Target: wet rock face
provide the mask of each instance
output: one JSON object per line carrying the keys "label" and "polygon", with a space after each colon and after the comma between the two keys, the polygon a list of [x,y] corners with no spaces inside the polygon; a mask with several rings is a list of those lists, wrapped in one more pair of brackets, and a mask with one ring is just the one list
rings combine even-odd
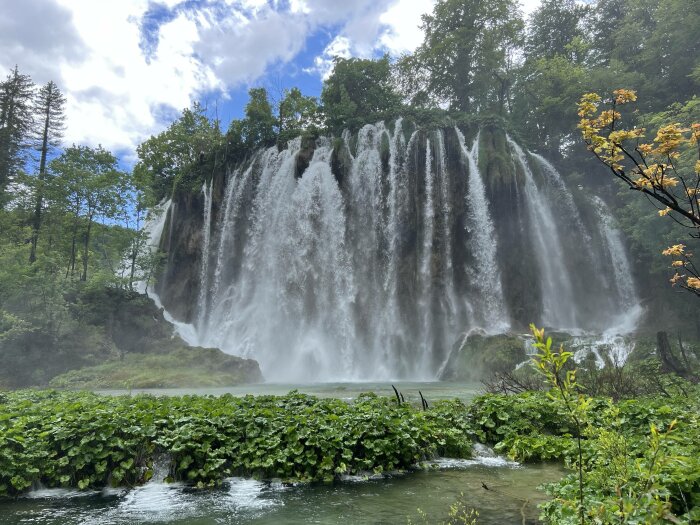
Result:
{"label": "wet rock face", "polygon": [[202,257],[201,251],[203,212],[204,204],[202,195],[198,193],[175,192],[161,238],[160,249],[167,254],[166,261],[156,282],[156,290],[162,301],[174,317],[185,322],[191,322],[195,315],[196,299],[200,284],[198,278]]}
{"label": "wet rock face", "polygon": [[527,360],[527,355],[525,351],[525,341],[522,336],[511,334],[488,335],[482,332],[477,332],[463,335],[462,340],[455,345],[445,366],[441,372],[439,379],[449,381],[457,381],[478,382],[490,378],[493,374],[513,371],[517,365]]}

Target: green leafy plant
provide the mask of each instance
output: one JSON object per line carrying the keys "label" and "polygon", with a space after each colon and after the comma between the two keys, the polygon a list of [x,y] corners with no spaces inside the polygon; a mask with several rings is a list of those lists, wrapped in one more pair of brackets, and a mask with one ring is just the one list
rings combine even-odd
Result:
{"label": "green leafy plant", "polygon": [[0,495],[13,495],[25,491],[37,481],[48,487],[99,488],[109,484],[129,486],[146,482],[153,474],[155,457],[168,458],[168,480],[182,480],[201,488],[216,485],[225,477],[236,475],[303,481],[331,481],[344,474],[379,473],[407,469],[419,462],[437,456],[470,457],[473,434],[465,406],[458,401],[436,402],[430,410],[424,411],[405,403],[397,406],[391,399],[364,394],[351,403],[335,399],[321,399],[293,392],[286,396],[204,397],[102,396],[86,392],[16,391],[7,394],[0,420]]}

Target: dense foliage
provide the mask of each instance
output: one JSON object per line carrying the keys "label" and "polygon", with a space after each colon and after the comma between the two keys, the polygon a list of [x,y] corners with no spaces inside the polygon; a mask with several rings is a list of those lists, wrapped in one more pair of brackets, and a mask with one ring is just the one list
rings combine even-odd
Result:
{"label": "dense foliage", "polygon": [[[602,518],[604,523],[616,522],[614,514],[620,503],[635,506],[640,516],[659,507],[678,516],[677,524],[695,522],[700,516],[700,425],[698,396],[695,391],[693,397],[631,399],[614,403],[602,398],[593,399],[589,408],[589,424],[582,434],[584,462],[584,494],[587,519]],[[573,467],[576,462],[576,431],[567,409],[542,391],[511,396],[489,394],[476,399],[469,409],[478,440],[494,445],[495,450],[519,461],[564,460]],[[560,482],[547,488],[553,499],[544,506],[543,513],[549,523],[577,523],[578,475],[575,471]],[[655,523],[648,515],[639,522]]]}
{"label": "dense foliage", "polygon": [[165,456],[169,469],[169,479],[187,481],[201,487],[218,483],[226,476],[239,475],[307,481],[329,481],[343,474],[377,473],[408,468],[419,461],[437,455],[468,457],[471,450],[465,407],[459,402],[437,402],[430,411],[420,411],[407,404],[396,405],[396,401],[366,393],[352,403],[334,399],[320,399],[292,392],[284,397],[269,396],[236,398],[229,395],[218,397],[163,397],[141,396],[108,397],[87,393],[19,391],[2,395],[0,403],[0,495],[10,495],[27,490],[36,480],[49,487],[72,486],[81,489],[111,485],[131,485],[144,482],[153,475],[154,461]]}

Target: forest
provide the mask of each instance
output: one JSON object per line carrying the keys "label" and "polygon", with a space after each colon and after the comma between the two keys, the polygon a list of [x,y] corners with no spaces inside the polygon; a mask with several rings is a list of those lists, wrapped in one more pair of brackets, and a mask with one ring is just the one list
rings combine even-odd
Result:
{"label": "forest", "polygon": [[[475,442],[522,464],[556,462],[565,472],[546,488],[547,499],[532,513],[545,523],[695,523],[700,521],[700,389],[700,274],[693,255],[700,235],[700,36],[700,3],[683,0],[543,0],[528,17],[514,0],[440,0],[422,18],[423,42],[412,53],[372,58],[336,58],[317,98],[294,88],[250,87],[243,117],[223,123],[212,108],[195,101],[159,133],[139,143],[133,164],[125,163],[100,145],[64,144],[66,97],[54,81],[38,86],[17,64],[0,83],[0,503],[42,486],[98,490],[105,486],[139,486],[157,476],[156,463],[166,455],[170,466],[164,479],[212,489],[231,476],[324,484],[344,477],[410,470],[437,457],[473,459]],[[480,395],[469,401],[406,402],[399,390],[388,398],[365,393],[352,402],[292,392],[286,396],[234,397],[110,397],[73,389],[129,391],[141,388],[216,387],[259,383],[268,377],[266,363],[253,353],[223,353],[213,337],[191,340],[171,323],[211,330],[228,319],[214,308],[241,304],[220,295],[225,225],[242,220],[230,235],[252,243],[239,254],[255,254],[259,203],[235,176],[264,180],[266,156],[294,154],[291,180],[303,182],[321,157],[341,188],[350,183],[368,125],[382,134],[376,147],[383,172],[391,172],[397,143],[407,151],[406,170],[424,171],[424,205],[414,223],[394,228],[416,248],[436,251],[413,269],[395,261],[397,279],[427,270],[429,286],[444,286],[449,248],[439,245],[448,220],[427,209],[448,201],[430,169],[480,169],[494,220],[479,223],[499,242],[500,269],[511,325],[497,333],[450,326],[445,298],[398,291],[396,319],[433,337],[396,344],[444,346],[419,367],[441,369],[434,379],[482,382]],[[561,268],[582,281],[567,292],[576,297],[601,272],[601,282],[620,281],[625,272],[634,283],[643,321],[623,339],[634,348],[625,363],[576,357],[577,334],[558,325],[539,329],[538,289],[524,268],[560,258],[549,238],[518,260],[518,234],[503,235],[517,188],[502,178],[546,177],[548,166],[563,173],[581,211],[592,198],[601,198],[621,235],[629,266],[609,252],[611,264],[573,269],[568,259]],[[596,262],[593,244],[604,242],[578,228],[594,214],[583,210],[577,224],[552,213],[566,253],[574,245]],[[470,498],[461,498],[446,516],[422,516],[426,523],[499,523],[498,517],[477,516]],[[333,292],[360,289],[350,302],[356,326],[379,314],[361,311],[363,287],[356,276],[352,284],[333,282]],[[308,313],[323,310],[322,293],[298,291],[291,277],[282,282]],[[410,318],[402,305],[412,301],[433,314],[430,322]],[[552,210],[571,206],[564,191],[546,195]],[[319,270],[300,281],[330,287]],[[284,271],[299,273],[285,244]],[[231,283],[244,274],[243,263],[231,263]],[[453,158],[458,149],[446,129],[464,144],[461,164]],[[170,237],[150,238],[158,220]],[[220,233],[206,223],[218,213],[223,219]],[[319,237],[328,243],[352,244],[330,233]],[[327,205],[346,210],[349,233],[353,227],[347,202]],[[191,288],[190,279],[213,283],[209,290]],[[445,336],[437,333],[435,318],[454,331]],[[587,316],[599,303],[581,298]],[[408,375],[400,362],[387,377]],[[354,258],[326,265],[358,266]],[[371,286],[389,286],[383,273]],[[302,366],[323,368],[311,356]],[[414,135],[426,145],[410,150]],[[304,253],[311,266],[315,244]],[[475,256],[465,250],[464,260],[474,265]],[[469,150],[463,133],[476,144]]]}

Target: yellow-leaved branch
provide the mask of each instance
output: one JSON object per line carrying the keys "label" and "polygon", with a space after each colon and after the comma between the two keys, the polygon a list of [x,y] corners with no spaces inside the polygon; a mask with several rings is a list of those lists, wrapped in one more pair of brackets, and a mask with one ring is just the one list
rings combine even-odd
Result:
{"label": "yellow-leaved branch", "polygon": [[[687,127],[677,123],[669,123],[659,127],[652,142],[646,138],[647,129],[641,127],[623,128],[621,106],[637,100],[636,92],[628,89],[617,89],[607,99],[596,93],[583,94],[578,104],[579,128],[589,150],[631,189],[644,193],[657,204],[659,216],[669,217],[688,230],[691,238],[700,239],[700,200],[697,195],[700,188],[700,123],[694,123]],[[700,296],[700,275],[692,260],[692,255],[682,243],[663,250],[663,254],[674,258],[671,265],[676,270],[670,282]]]}

